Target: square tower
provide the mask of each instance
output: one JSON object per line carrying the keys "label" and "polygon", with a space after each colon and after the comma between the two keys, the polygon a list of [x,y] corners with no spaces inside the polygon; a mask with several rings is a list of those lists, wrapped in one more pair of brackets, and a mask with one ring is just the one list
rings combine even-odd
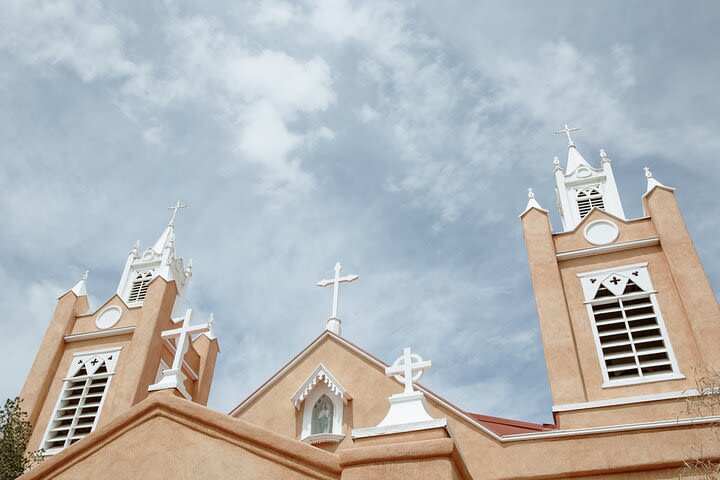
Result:
{"label": "square tower", "polygon": [[716,300],[681,215],[673,189],[660,184],[648,172],[648,189],[642,199],[646,216],[634,219],[625,219],[607,156],[602,152],[602,169],[593,169],[582,157],[570,139],[568,167],[564,173],[556,161],[555,171],[564,231],[553,233],[548,214],[531,195],[528,206],[521,216],[553,400],[553,408],[562,429],[615,424],[619,415],[628,421],[647,422],[675,417],[683,398],[696,387],[692,373],[700,365],[720,368],[720,350],[716,347],[720,333],[720,314]]}

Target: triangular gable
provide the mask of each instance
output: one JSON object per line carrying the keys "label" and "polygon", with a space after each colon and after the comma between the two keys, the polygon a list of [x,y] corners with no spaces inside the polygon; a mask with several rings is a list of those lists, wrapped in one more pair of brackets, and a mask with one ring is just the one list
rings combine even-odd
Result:
{"label": "triangular gable", "polygon": [[153,394],[145,400],[58,454],[49,458],[20,478],[24,480],[51,478],[225,478],[229,476],[241,478],[253,477],[299,479],[339,479],[341,473],[338,456],[271,432],[262,428],[177,397],[169,391],[161,391]]}
{"label": "triangular gable", "polygon": [[[232,416],[238,416],[258,398],[268,391],[291,370],[301,362],[325,341],[332,340],[342,347],[365,360],[384,374],[385,368],[389,365],[351,342],[326,330],[289,362],[272,376],[267,381],[228,413]],[[422,385],[416,384],[418,390],[423,391],[427,397],[443,408],[456,415],[469,424],[497,440],[503,441],[502,435],[473,418],[469,413],[464,411]],[[528,423],[527,425],[535,425],[539,434],[543,426]]]}
{"label": "triangular gable", "polygon": [[574,229],[560,232],[554,232],[552,236],[561,236],[572,235],[584,228],[585,224],[595,220],[603,218],[616,221],[626,225],[628,224],[642,219],[643,218],[630,219],[630,220],[621,218],[598,207],[594,206],[582,220],[578,224]]}

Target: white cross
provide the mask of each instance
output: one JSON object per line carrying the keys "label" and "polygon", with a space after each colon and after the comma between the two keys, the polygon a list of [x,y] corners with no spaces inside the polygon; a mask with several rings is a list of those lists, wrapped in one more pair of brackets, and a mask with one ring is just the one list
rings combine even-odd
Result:
{"label": "white cross", "polygon": [[177,338],[175,345],[176,350],[171,370],[180,370],[184,357],[188,350],[190,345],[191,335],[203,333],[209,331],[209,327],[208,323],[195,325],[191,325],[193,312],[192,309],[187,309],[184,317],[180,319],[172,319],[173,323],[177,325],[182,322],[181,328],[163,331],[160,336],[165,339]]}
{"label": "white cross", "polygon": [[399,383],[404,384],[404,394],[408,394],[413,392],[413,383],[420,379],[424,371],[431,369],[431,361],[423,361],[420,355],[411,353],[411,348],[404,348],[404,354],[395,361],[392,366],[384,368],[386,376],[393,376]]}
{"label": "white cross", "polygon": [[187,207],[187,204],[183,204],[182,202],[178,201],[177,202],[174,206],[168,207],[168,210],[174,211],[173,212],[169,225],[174,226],[176,215],[179,209],[181,209]]}
{"label": "white cross", "polygon": [[332,284],[334,286],[333,295],[332,311],[331,318],[335,319],[338,318],[337,313],[338,308],[339,286],[340,283],[349,283],[359,278],[359,275],[347,275],[340,278],[340,272],[342,268],[339,262],[337,262],[334,267],[335,274],[333,279],[326,279],[317,282],[316,286],[324,287]]}
{"label": "white cross", "polygon": [[185,355],[189,348],[191,340],[191,335],[204,333],[209,331],[210,327],[207,323],[196,325],[192,325],[192,317],[193,313],[192,309],[187,309],[184,317],[179,319],[172,319],[173,324],[183,324],[178,328],[161,332],[161,338],[169,340],[173,338],[177,338],[175,345],[175,353],[172,365],[170,369],[162,370],[163,377],[156,383],[150,386],[148,390],[152,391],[170,388],[177,388],[188,400],[190,397],[184,386],[185,375],[182,371],[182,366]]}
{"label": "white cross", "polygon": [[555,134],[560,134],[564,133],[566,134],[568,139],[569,145],[574,145],[570,135],[571,132],[580,130],[580,128],[576,127],[569,128],[567,124],[565,124],[563,129],[556,131],[555,130]]}

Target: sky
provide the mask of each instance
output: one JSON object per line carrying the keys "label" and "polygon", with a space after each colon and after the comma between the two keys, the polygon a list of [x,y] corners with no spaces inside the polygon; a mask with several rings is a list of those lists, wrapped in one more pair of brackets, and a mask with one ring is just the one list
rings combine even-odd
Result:
{"label": "sky", "polygon": [[332,289],[314,286],[318,280],[330,277],[336,260],[360,280],[341,288],[339,312],[345,337],[391,364],[406,345],[434,363],[422,383],[467,411],[539,422],[551,422],[551,399],[518,214],[526,207],[528,186],[534,186],[539,203],[551,211],[555,230],[562,229],[554,204],[553,156],[566,160],[566,138],[552,133],[566,123],[581,128],[573,138],[587,160],[598,166],[600,147],[610,156],[627,216],[640,217],[646,164],[658,180],[675,188],[687,224],[716,293],[720,284],[717,244],[720,228],[716,190],[720,180],[720,98],[717,94],[720,8],[715,2],[490,2],[447,0],[442,2],[319,0],[297,1],[130,1],[126,2],[1,0],[0,47],[0,326],[10,337],[1,366],[0,398],[18,395],[59,296],[89,270],[88,290],[93,308],[114,294],[128,252],[138,238],[145,247],[153,244],[169,220],[168,207],[180,199],[190,206],[177,214],[177,255],[194,261],[187,302],[201,320],[214,311],[221,348],[209,406],[226,413],[320,334],[330,313]]}

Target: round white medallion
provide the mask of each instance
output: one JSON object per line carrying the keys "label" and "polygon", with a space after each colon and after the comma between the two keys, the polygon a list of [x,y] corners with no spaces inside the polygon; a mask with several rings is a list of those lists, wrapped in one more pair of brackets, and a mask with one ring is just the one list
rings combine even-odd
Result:
{"label": "round white medallion", "polygon": [[591,174],[590,170],[582,167],[578,169],[576,175],[580,178],[585,178],[590,176]]}
{"label": "round white medallion", "polygon": [[619,231],[617,226],[613,222],[606,220],[597,220],[587,225],[584,230],[584,236],[588,242],[598,245],[603,245],[611,243],[618,237]]}
{"label": "round white medallion", "polygon": [[106,329],[111,327],[115,325],[120,319],[122,312],[120,308],[116,306],[110,306],[105,309],[97,316],[96,321],[96,326],[100,329]]}

